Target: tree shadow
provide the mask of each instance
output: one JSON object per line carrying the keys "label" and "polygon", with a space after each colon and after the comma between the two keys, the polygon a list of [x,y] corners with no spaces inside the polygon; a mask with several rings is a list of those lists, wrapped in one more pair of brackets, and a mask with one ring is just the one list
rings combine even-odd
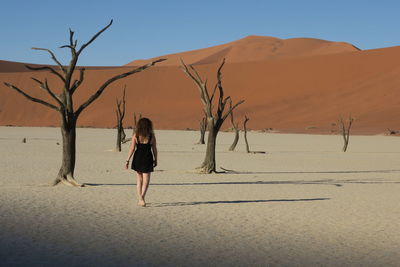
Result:
{"label": "tree shadow", "polygon": [[105,186],[136,186],[136,184],[134,183],[122,183],[118,184],[114,183],[115,184],[109,183],[83,183],[82,186],[84,187],[88,187]]}
{"label": "tree shadow", "polygon": [[[343,184],[400,184],[400,181],[371,180],[349,179],[344,180],[324,179],[319,180],[300,180],[270,181],[232,181],[210,182],[201,182],[163,183],[151,183],[151,186],[196,186],[219,185],[327,185],[339,187],[343,186]],[[105,184],[97,183],[84,183],[84,186],[136,186],[136,183],[123,183],[119,184],[103,183]]]}
{"label": "tree shadow", "polygon": [[[306,184],[304,185],[311,184],[318,184],[338,186],[338,187],[342,186],[341,184],[329,183],[329,181],[323,180],[321,181],[254,181],[244,182],[240,181],[224,182],[206,182],[184,183],[151,183],[150,186],[195,186],[218,185],[263,185],[261,184],[269,185],[267,184],[274,185],[282,185],[289,184],[293,185],[298,184],[296,185]],[[136,183],[114,184],[109,183],[109,184],[103,183],[105,184],[95,183],[84,183],[83,185],[84,187],[91,186],[136,186]]]}
{"label": "tree shadow", "polygon": [[344,174],[365,173],[396,173],[400,172],[400,169],[378,170],[355,170],[333,171],[237,171],[228,169],[221,167],[220,167],[223,171],[218,173],[225,174]]}
{"label": "tree shadow", "polygon": [[330,200],[330,198],[312,198],[310,199],[282,199],[260,200],[236,200],[230,201],[226,200],[222,201],[203,201],[185,202],[181,202],[159,203],[151,203],[146,207],[172,207],[202,205],[228,204],[239,204],[260,203],[281,202],[302,202],[317,201]]}

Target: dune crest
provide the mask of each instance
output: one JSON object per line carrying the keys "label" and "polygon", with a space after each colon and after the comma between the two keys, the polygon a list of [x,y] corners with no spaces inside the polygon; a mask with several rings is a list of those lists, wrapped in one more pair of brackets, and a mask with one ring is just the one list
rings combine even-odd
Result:
{"label": "dune crest", "polygon": [[[273,37],[252,35],[235,41],[224,44],[196,50],[173,54],[165,55],[161,56],[169,59],[159,65],[172,66],[180,65],[180,58],[184,59],[187,64],[192,64],[196,65],[203,64],[210,64],[219,62],[225,57],[227,62],[234,63],[276,59],[308,56],[332,54],[338,53],[359,51],[359,49],[349,43],[341,42],[334,42],[311,38],[299,38],[281,39]],[[127,66],[135,66],[145,64],[159,57],[143,60],[135,60],[125,65]]]}

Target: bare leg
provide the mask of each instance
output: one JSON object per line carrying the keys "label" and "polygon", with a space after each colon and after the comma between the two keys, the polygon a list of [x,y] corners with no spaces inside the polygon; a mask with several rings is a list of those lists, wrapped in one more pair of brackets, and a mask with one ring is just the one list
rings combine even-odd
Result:
{"label": "bare leg", "polygon": [[143,179],[143,173],[139,172],[137,172],[137,193],[138,201],[138,205],[143,206],[144,206],[144,200],[142,196]]}
{"label": "bare leg", "polygon": [[142,176],[143,177],[142,182],[143,180],[142,184],[142,188],[141,191],[142,195],[141,195],[144,202],[145,204],[145,196],[148,189],[149,184],[150,180],[150,177],[151,173],[143,173]]}

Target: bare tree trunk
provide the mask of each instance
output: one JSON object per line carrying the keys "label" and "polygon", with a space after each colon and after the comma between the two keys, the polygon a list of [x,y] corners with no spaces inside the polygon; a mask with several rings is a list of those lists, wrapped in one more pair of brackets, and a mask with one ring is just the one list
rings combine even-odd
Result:
{"label": "bare tree trunk", "polygon": [[342,151],[345,152],[346,152],[348,147],[349,141],[350,131],[352,124],[354,120],[351,116],[350,114],[349,117],[347,129],[345,123],[343,120],[343,118],[340,118],[340,122],[342,129],[342,134],[344,141],[344,143]]}
{"label": "bare tree trunk", "polygon": [[205,115],[200,122],[200,139],[198,143],[199,144],[205,144],[205,134],[207,127],[207,119]]}
{"label": "bare tree trunk", "polygon": [[[135,135],[136,131],[137,121],[136,113],[134,113],[133,118],[132,135]],[[122,139],[122,143],[125,143],[131,141],[132,139],[131,137],[127,138],[126,137],[124,130],[122,133],[123,135]],[[139,113],[139,120],[142,116],[141,113],[140,115]]]}
{"label": "bare tree trunk", "polygon": [[389,129],[391,128],[386,129],[388,130],[388,134],[391,135],[395,135],[399,133],[400,133],[400,131],[394,130]]}
{"label": "bare tree trunk", "polygon": [[239,138],[239,131],[236,127],[234,130],[235,131],[235,135],[234,140],[231,146],[230,145],[229,151],[234,151],[238,142]]}
{"label": "bare tree trunk", "polygon": [[122,143],[125,142],[126,139],[126,135],[123,127],[122,126],[121,133],[121,141]]}
{"label": "bare tree trunk", "polygon": [[134,113],[133,129],[133,134],[135,134],[138,120],[142,118],[142,114],[140,112],[139,115],[138,119],[137,118],[136,113]]}
{"label": "bare tree trunk", "polygon": [[[233,110],[230,114],[230,116],[231,124],[235,132],[235,137],[233,142],[229,149],[229,151],[234,151],[235,148],[238,142],[239,138],[239,132],[238,125],[235,125],[234,121]],[[232,104],[230,101],[230,108],[232,108]]]}
{"label": "bare tree trunk", "polygon": [[132,126],[133,132],[134,135],[135,133],[137,124],[137,120],[136,113],[134,113],[133,128]]}
{"label": "bare tree trunk", "polygon": [[61,127],[61,131],[63,143],[62,158],[62,164],[56,179],[54,180],[53,185],[56,185],[61,182],[62,183],[71,186],[82,186],[74,179],[74,173],[76,157],[76,122],[75,118],[71,118],[68,122],[64,119]]}
{"label": "bare tree trunk", "polygon": [[[118,152],[121,152],[122,134],[121,134],[123,130],[121,123],[120,122],[120,121],[118,121],[117,129],[117,133],[116,148],[115,150]],[[118,120],[120,119],[117,117]]]}
{"label": "bare tree trunk", "polygon": [[247,123],[249,120],[250,119],[246,116],[245,115],[244,126],[244,136],[246,147],[246,152],[249,153],[250,153],[248,142],[247,137],[247,126],[246,128]]}
{"label": "bare tree trunk", "polygon": [[[117,118],[117,136],[116,151],[121,152],[121,144],[125,139],[125,135],[123,127],[123,121],[125,114],[126,102],[125,100],[126,84],[123,91],[123,97],[121,101],[118,100],[118,98],[116,102],[117,104],[116,114]],[[121,109],[121,105],[122,103],[122,107]]]}
{"label": "bare tree trunk", "polygon": [[[200,93],[200,97],[203,104],[203,110],[207,118],[207,128],[209,132],[208,137],[206,155],[204,160],[200,168],[202,173],[207,173],[216,172],[215,150],[217,134],[225,120],[236,107],[244,102],[244,100],[242,100],[229,108],[225,111],[226,104],[233,102],[230,97],[224,97],[224,90],[222,86],[221,70],[225,62],[225,58],[217,70],[217,82],[211,95],[207,87],[207,81],[203,81],[199,74],[192,65],[187,66],[181,59],[182,64],[181,69],[188,77],[194,81],[198,88]],[[219,93],[218,102],[215,113],[213,111],[213,104],[212,104],[217,88]]]}
{"label": "bare tree trunk", "polygon": [[208,135],[206,153],[204,160],[200,168],[202,173],[209,173],[216,172],[216,160],[215,153],[216,145],[216,141],[219,129],[216,129],[213,125],[212,121],[208,123]]}

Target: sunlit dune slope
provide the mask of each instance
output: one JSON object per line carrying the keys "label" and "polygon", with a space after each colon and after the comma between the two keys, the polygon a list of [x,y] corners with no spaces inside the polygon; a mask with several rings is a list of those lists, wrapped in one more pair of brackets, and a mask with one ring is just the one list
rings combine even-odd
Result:
{"label": "sunlit dune slope", "polygon": [[[227,62],[233,62],[231,63],[288,58],[330,54],[346,52],[358,51],[359,49],[350,44],[342,42],[334,42],[310,38],[301,38],[281,39],[273,37],[257,36],[249,36],[242,39],[232,42],[212,47],[179,53],[161,56],[168,59],[168,60],[160,64],[166,66],[173,66],[180,65],[180,58],[184,59],[187,64],[208,64],[220,62],[225,57]],[[127,66],[143,64],[160,57],[144,60],[136,60],[127,64]]]}

